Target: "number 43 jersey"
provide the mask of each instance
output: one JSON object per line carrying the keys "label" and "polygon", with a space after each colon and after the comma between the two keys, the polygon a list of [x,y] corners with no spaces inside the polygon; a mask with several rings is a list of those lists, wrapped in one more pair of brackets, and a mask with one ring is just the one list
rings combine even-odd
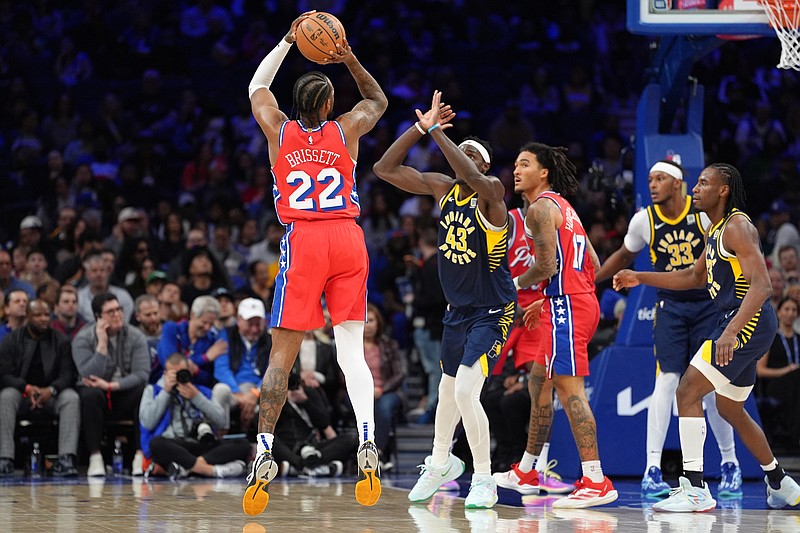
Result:
{"label": "number 43 jersey", "polygon": [[316,128],[306,128],[298,121],[286,121],[281,128],[278,157],[272,169],[274,183],[273,189],[276,211],[280,221],[285,225],[302,220],[308,221],[331,219],[355,218],[361,213],[355,179],[355,163],[347,151],[344,134],[340,125],[334,121],[326,121]]}
{"label": "number 43 jersey", "polygon": [[[550,200],[558,206],[563,218],[561,225],[557,230],[556,253],[557,272],[545,282],[544,293],[548,297],[577,294],[594,293],[595,270],[587,247],[588,239],[586,232],[576,212],[569,202],[560,195],[552,191],[547,191],[540,194],[535,201]],[[526,224],[526,232],[531,238],[530,231]]]}

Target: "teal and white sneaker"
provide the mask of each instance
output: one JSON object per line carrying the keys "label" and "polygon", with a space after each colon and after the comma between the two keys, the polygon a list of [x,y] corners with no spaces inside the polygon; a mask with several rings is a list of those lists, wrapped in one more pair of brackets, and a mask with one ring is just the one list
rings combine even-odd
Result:
{"label": "teal and white sneaker", "polygon": [[668,496],[672,488],[670,485],[663,481],[662,472],[658,467],[652,466],[643,477],[641,483],[641,494],[648,498],[662,498]]}
{"label": "teal and white sneaker", "polygon": [[721,465],[721,479],[718,488],[718,498],[735,498],[742,495],[742,476],[740,467],[732,462],[727,462]]}
{"label": "teal and white sneaker", "polygon": [[494,506],[498,499],[496,482],[490,474],[484,475],[479,475],[473,474],[471,486],[468,494],[465,500],[465,509],[489,509]]}
{"label": "teal and white sneaker", "polygon": [[451,453],[448,458],[448,462],[443,467],[434,467],[431,465],[432,461],[432,456],[426,457],[423,465],[419,465],[420,471],[420,477],[408,495],[408,499],[413,502],[421,502],[426,500],[433,496],[442,485],[455,480],[462,475],[465,469],[465,463]]}
{"label": "teal and white sneaker", "polygon": [[671,491],[668,498],[653,505],[653,511],[678,512],[703,512],[712,510],[716,507],[716,503],[711,494],[706,482],[703,488],[693,486],[688,479],[684,477],[679,477],[679,487]]}
{"label": "teal and white sneaker", "polygon": [[767,484],[767,502],[770,507],[774,509],[779,509],[788,506],[797,506],[800,502],[800,487],[794,479],[786,474],[781,481],[780,488],[776,490],[771,487],[769,483],[768,477],[765,476],[765,481]]}

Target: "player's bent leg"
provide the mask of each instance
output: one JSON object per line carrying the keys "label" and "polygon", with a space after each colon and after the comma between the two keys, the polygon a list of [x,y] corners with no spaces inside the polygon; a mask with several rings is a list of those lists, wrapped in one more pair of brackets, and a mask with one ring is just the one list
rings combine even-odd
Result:
{"label": "player's bent leg", "polygon": [[288,377],[297,355],[305,332],[283,328],[272,328],[273,343],[269,366],[262,381],[259,403],[259,434],[257,444],[259,450],[251,468],[242,502],[244,512],[249,515],[257,515],[264,511],[269,501],[268,485],[277,474],[279,466],[273,459],[269,446],[271,435],[286,399],[288,388]]}

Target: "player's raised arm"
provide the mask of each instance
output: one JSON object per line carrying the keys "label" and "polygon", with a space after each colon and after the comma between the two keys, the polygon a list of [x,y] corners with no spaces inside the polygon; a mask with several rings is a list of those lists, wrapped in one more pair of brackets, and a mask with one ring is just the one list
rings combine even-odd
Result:
{"label": "player's raised arm", "polygon": [[[421,172],[414,168],[402,164],[410,149],[427,133],[427,129],[422,126],[422,122],[432,124],[432,109],[421,115],[421,121],[414,124],[396,140],[373,166],[373,170],[378,177],[409,193],[432,195],[438,201],[453,185],[453,179],[444,174],[431,172]],[[442,110],[437,109],[439,127],[443,129],[451,127],[450,121],[455,117],[455,113],[447,105],[442,105]]]}
{"label": "player's raised arm", "polygon": [[342,62],[348,68],[356,83],[362,98],[350,111],[340,116],[337,120],[344,130],[348,149],[353,158],[357,158],[358,150],[358,141],[361,136],[372,130],[387,108],[388,101],[381,87],[371,74],[366,70],[353,53],[345,38],[344,47],[337,43],[337,57],[340,57],[340,61],[333,60],[330,62]]}
{"label": "player's raised arm", "polygon": [[[451,140],[443,132],[441,126],[441,91],[434,91],[431,108],[428,113],[423,114],[417,110],[420,126],[430,133],[458,177],[462,179],[476,192],[481,200],[487,203],[491,211],[483,214],[494,224],[504,225],[507,214],[504,198],[505,194],[505,188],[498,178],[486,175],[480,171],[473,160]],[[478,163],[485,163],[484,173],[488,169],[489,161],[485,160],[481,155],[482,159]],[[496,216],[492,211],[498,212]]]}
{"label": "player's raised arm", "polygon": [[275,155],[277,155],[277,143],[280,126],[288,117],[279,109],[277,100],[270,88],[279,68],[296,39],[296,32],[300,23],[314,11],[310,11],[302,14],[293,21],[288,32],[268,55],[261,62],[251,80],[248,89],[253,115],[268,139],[270,146],[270,159],[274,161],[272,150],[274,146]]}

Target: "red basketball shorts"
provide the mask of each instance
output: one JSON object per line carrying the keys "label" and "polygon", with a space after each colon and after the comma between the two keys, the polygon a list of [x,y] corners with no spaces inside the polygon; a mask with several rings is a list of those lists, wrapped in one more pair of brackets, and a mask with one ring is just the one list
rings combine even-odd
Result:
{"label": "red basketball shorts", "polygon": [[536,361],[547,365],[548,378],[554,374],[558,375],[589,376],[588,345],[597,328],[600,313],[598,301],[594,293],[579,294],[548,297],[543,305],[539,329],[541,329],[540,359]]}
{"label": "red basketball shorts", "polygon": [[281,241],[281,254],[275,288],[270,326],[305,331],[319,328],[324,325],[321,298],[323,294],[333,325],[349,320],[366,321],[366,285],[368,274],[369,262],[362,229],[351,218],[326,221],[300,221],[289,224]]}

